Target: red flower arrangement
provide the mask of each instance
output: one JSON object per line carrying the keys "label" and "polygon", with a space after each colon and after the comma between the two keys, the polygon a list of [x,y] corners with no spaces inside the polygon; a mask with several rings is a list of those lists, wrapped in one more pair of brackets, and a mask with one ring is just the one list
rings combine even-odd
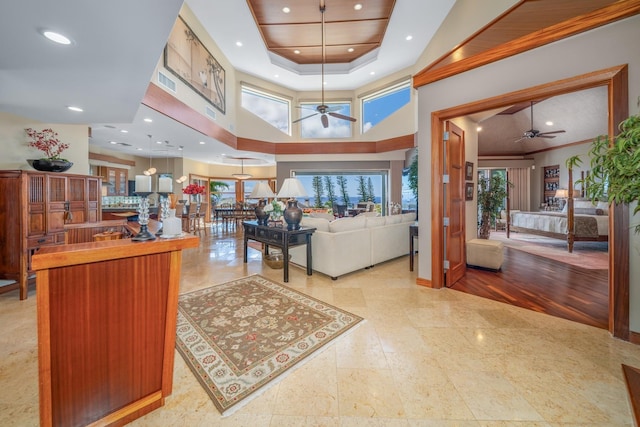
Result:
{"label": "red flower arrangement", "polygon": [[61,142],[58,138],[58,133],[49,128],[38,132],[31,128],[25,129],[28,136],[33,139],[29,143],[29,147],[35,148],[45,153],[47,159],[54,160],[54,159],[61,160],[66,160],[60,158],[60,154],[65,150],[69,148],[69,144]]}
{"label": "red flower arrangement", "polygon": [[190,184],[181,191],[185,194],[194,195],[200,194],[204,194],[205,192],[205,186],[203,185],[201,186],[197,184]]}

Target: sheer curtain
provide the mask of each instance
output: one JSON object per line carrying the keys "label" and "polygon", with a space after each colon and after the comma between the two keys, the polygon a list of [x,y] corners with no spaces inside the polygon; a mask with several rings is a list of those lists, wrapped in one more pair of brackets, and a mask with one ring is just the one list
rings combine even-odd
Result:
{"label": "sheer curtain", "polygon": [[530,185],[531,181],[530,176],[530,168],[507,168],[508,175],[508,179],[513,185],[509,187],[510,197],[510,210],[515,210],[530,211]]}

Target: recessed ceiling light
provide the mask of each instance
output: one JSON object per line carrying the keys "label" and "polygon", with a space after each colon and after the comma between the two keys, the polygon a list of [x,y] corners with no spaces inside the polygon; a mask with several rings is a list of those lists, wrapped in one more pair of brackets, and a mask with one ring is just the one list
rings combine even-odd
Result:
{"label": "recessed ceiling light", "polygon": [[156,141],[157,144],[163,144],[163,142],[161,141]]}
{"label": "recessed ceiling light", "polygon": [[375,71],[371,71],[370,74],[371,75],[375,75]]}
{"label": "recessed ceiling light", "polygon": [[128,130],[124,129],[121,129],[120,132],[123,133],[128,133]]}
{"label": "recessed ceiling light", "polygon": [[294,50],[294,54],[300,54],[300,50],[296,50],[298,49]]}
{"label": "recessed ceiling light", "polygon": [[71,40],[67,37],[59,33],[58,33],[51,31],[43,31],[42,34],[44,36],[48,39],[56,43],[60,44],[67,45],[71,44]]}
{"label": "recessed ceiling light", "polygon": [[290,11],[290,8],[285,6],[285,7],[282,8],[282,11],[285,13],[290,13],[291,9]]}
{"label": "recessed ceiling light", "polygon": [[405,39],[408,41],[412,40],[413,36],[411,35],[407,35]]}
{"label": "recessed ceiling light", "polygon": [[354,5],[354,10],[361,10],[363,7],[363,5],[359,3],[358,3]]}
{"label": "recessed ceiling light", "polygon": [[544,123],[549,126],[553,126],[554,123],[552,121],[548,121]]}
{"label": "recessed ceiling light", "polygon": [[479,126],[475,129],[479,132],[480,131],[482,131],[482,127],[480,126]]}
{"label": "recessed ceiling light", "polygon": [[137,148],[138,151],[142,151],[144,149],[140,148]]}
{"label": "recessed ceiling light", "polygon": [[241,47],[243,46],[243,43],[241,41],[237,41],[236,44],[236,46]]}
{"label": "recessed ceiling light", "polygon": [[110,144],[116,145],[118,143],[115,141],[109,141]]}
{"label": "recessed ceiling light", "polygon": [[277,74],[274,75],[275,78],[279,78],[279,75]]}
{"label": "recessed ceiling light", "polygon": [[349,51],[347,52],[354,52],[354,48],[351,47],[351,48],[346,49]]}
{"label": "recessed ceiling light", "polygon": [[68,109],[75,112],[83,112],[83,109],[79,107],[73,106],[67,106],[67,110]]}
{"label": "recessed ceiling light", "polygon": [[204,141],[200,141],[199,143],[200,145],[204,145],[206,143]]}
{"label": "recessed ceiling light", "polygon": [[144,121],[148,123],[154,122],[153,121],[153,120],[149,118],[145,118]]}

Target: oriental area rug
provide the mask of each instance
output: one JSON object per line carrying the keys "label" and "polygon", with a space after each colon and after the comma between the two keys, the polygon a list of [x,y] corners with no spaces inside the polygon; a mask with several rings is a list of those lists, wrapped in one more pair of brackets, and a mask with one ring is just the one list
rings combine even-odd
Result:
{"label": "oriental area rug", "polygon": [[223,416],[228,415],[268,386],[272,381],[282,378],[284,373],[304,361],[332,341],[361,322],[362,318],[257,275],[253,275],[240,279],[184,294],[179,297],[176,347]]}

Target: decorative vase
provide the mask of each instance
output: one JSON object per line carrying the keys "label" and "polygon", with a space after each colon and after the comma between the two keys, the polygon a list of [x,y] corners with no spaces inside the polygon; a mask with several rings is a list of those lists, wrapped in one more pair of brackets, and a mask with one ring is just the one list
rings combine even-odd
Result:
{"label": "decorative vase", "polygon": [[283,215],[284,219],[287,224],[287,230],[296,230],[300,229],[300,224],[303,214],[302,209],[298,205],[297,200],[293,199],[289,199]]}
{"label": "decorative vase", "polygon": [[266,199],[261,199],[255,209],[255,214],[259,225],[268,225],[269,213],[264,211],[264,207],[266,206]]}
{"label": "decorative vase", "polygon": [[73,163],[65,160],[55,159],[28,159],[27,162],[35,169],[39,171],[50,172],[65,172],[73,166]]}
{"label": "decorative vase", "polygon": [[168,217],[163,220],[163,232],[162,236],[166,238],[167,237],[179,236],[182,232],[182,219],[175,217],[175,209],[168,209]]}

